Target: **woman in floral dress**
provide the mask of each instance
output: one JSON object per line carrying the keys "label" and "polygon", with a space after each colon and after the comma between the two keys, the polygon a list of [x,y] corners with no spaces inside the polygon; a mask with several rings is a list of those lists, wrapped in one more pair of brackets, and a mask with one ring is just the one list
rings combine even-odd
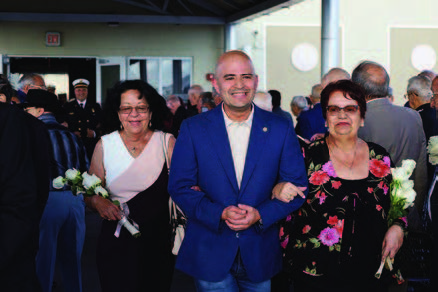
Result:
{"label": "woman in floral dress", "polygon": [[[388,152],[377,144],[365,142],[357,137],[358,129],[363,126],[366,108],[365,96],[360,86],[348,80],[342,80],[328,85],[321,94],[321,104],[329,133],[326,137],[311,144],[305,152],[306,167],[308,171],[309,191],[306,201],[303,206],[288,218],[292,224],[286,224],[282,233],[287,268],[291,273],[295,292],[306,291],[387,291],[386,282],[383,278],[378,280],[374,276],[382,261],[388,254],[392,260],[402,244],[406,219],[401,217],[393,226],[388,228],[387,217],[390,205],[391,161]],[[287,201],[291,199],[279,186],[274,189],[274,194],[279,200]]]}

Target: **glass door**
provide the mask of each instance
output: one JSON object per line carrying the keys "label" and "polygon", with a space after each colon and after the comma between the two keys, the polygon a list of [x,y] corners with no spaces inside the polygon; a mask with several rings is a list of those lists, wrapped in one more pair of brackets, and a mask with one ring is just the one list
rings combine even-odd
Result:
{"label": "glass door", "polygon": [[96,79],[97,83],[96,92],[96,101],[102,105],[105,101],[108,94],[109,89],[118,81],[126,79],[126,57],[106,57],[104,58],[98,58],[98,61],[96,63],[97,68],[96,73]]}

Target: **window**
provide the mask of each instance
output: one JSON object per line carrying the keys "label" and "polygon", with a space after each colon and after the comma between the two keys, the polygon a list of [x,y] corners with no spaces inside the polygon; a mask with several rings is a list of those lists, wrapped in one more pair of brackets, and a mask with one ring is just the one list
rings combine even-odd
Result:
{"label": "window", "polygon": [[192,70],[192,58],[152,58],[129,58],[128,79],[140,79],[145,81],[155,88],[156,88],[159,93],[165,97],[171,94],[176,94],[185,97],[191,84]]}

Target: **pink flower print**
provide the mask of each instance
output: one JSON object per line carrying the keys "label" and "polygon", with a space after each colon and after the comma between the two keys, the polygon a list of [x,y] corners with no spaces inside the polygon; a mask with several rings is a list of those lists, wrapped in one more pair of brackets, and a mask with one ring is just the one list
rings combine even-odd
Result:
{"label": "pink flower print", "polygon": [[338,222],[338,217],[336,216],[329,216],[329,220],[327,220],[327,224],[332,225],[336,225]]}
{"label": "pink flower print", "polygon": [[386,155],[383,159],[383,162],[390,167],[391,167],[391,162],[389,157],[387,156]]}
{"label": "pink flower print", "polygon": [[375,176],[381,178],[385,177],[386,175],[390,174],[390,166],[389,166],[384,162],[380,160],[375,159],[371,159],[369,163],[370,172]]}
{"label": "pink flower print", "polygon": [[308,233],[311,229],[311,226],[310,225],[306,225],[306,227],[305,225],[302,231],[303,235],[304,234]]}
{"label": "pink flower print", "polygon": [[324,203],[327,196],[326,196],[324,192],[322,192],[319,197],[319,203],[320,205]]}
{"label": "pink flower print", "polygon": [[321,232],[318,237],[322,243],[323,244],[327,246],[332,246],[337,243],[339,242],[339,238],[340,238],[338,231],[334,228],[333,228],[328,227],[321,231]]}
{"label": "pink flower print", "polygon": [[400,218],[405,224],[406,228],[408,226],[407,217],[404,217]]}
{"label": "pink flower print", "polygon": [[385,195],[386,195],[389,189],[389,187],[382,181],[381,181],[378,186],[379,188],[383,190]]}
{"label": "pink flower print", "polygon": [[332,187],[335,189],[339,189],[342,184],[340,181],[332,181]]}
{"label": "pink flower print", "polygon": [[279,233],[280,238],[284,236],[284,229],[285,228],[281,227]]}
{"label": "pink flower print", "polygon": [[329,181],[329,177],[327,173],[323,171],[320,170],[318,171],[313,172],[309,179],[309,182],[314,185],[322,185]]}
{"label": "pink flower print", "polygon": [[292,220],[292,216],[289,214],[286,218],[286,222],[288,222]]}
{"label": "pink flower print", "polygon": [[333,177],[337,177],[337,176],[332,163],[333,162],[329,161],[322,166],[322,170],[328,174],[329,176]]}
{"label": "pink flower print", "polygon": [[369,193],[373,193],[373,188],[369,187],[368,186],[367,190]]}
{"label": "pink flower print", "polygon": [[289,238],[289,236],[288,236],[281,242],[281,246],[284,250],[288,244]]}
{"label": "pink flower print", "polygon": [[382,206],[378,205],[376,205],[376,207],[377,211],[381,211],[382,210]]}

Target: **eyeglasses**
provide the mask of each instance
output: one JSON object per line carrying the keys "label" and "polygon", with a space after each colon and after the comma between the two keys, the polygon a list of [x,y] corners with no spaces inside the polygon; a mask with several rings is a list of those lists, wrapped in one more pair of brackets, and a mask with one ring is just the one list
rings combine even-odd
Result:
{"label": "eyeglasses", "polygon": [[125,114],[128,115],[132,113],[133,109],[135,109],[137,113],[141,114],[143,113],[147,113],[149,111],[149,107],[148,106],[140,105],[142,106],[130,107],[121,107],[120,106],[119,111],[121,114]]}
{"label": "eyeglasses", "polygon": [[331,115],[336,115],[340,113],[342,109],[343,112],[344,110],[344,113],[349,114],[353,114],[357,112],[359,108],[359,106],[357,105],[348,105],[344,107],[340,107],[335,105],[330,105],[325,109],[327,109],[327,113]]}

